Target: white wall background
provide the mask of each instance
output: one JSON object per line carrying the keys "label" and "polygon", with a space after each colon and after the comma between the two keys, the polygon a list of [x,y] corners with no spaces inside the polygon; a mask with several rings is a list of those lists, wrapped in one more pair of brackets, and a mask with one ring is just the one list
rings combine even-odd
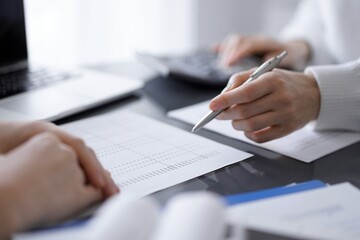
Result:
{"label": "white wall background", "polygon": [[291,17],[295,9],[298,2],[297,0],[222,0],[197,0],[197,34],[198,32],[197,40],[200,45],[204,45],[221,40],[229,33],[255,34],[260,32],[272,35],[276,35],[288,21]]}
{"label": "white wall background", "polygon": [[110,62],[131,59],[136,50],[145,50],[159,54],[166,53],[179,53],[183,52],[220,41],[228,32],[237,32],[250,34],[258,32],[264,32],[276,34],[289,18],[297,2],[297,0],[159,0],[25,0],[26,6],[29,50],[31,60],[35,62],[56,65],[91,64],[101,62]]}

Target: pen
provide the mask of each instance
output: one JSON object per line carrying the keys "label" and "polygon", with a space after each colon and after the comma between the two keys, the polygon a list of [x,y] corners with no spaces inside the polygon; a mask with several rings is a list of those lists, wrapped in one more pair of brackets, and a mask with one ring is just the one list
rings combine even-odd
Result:
{"label": "pen", "polygon": [[[280,64],[281,61],[286,57],[287,53],[288,52],[284,51],[282,53],[277,56],[270,59],[265,62],[252,74],[249,77],[243,84],[246,84],[252,81],[253,81],[265,73],[271,71]],[[193,128],[191,132],[196,132],[203,127],[208,123],[215,118],[220,114],[227,109],[221,109],[223,110],[215,111],[211,111],[200,120]]]}

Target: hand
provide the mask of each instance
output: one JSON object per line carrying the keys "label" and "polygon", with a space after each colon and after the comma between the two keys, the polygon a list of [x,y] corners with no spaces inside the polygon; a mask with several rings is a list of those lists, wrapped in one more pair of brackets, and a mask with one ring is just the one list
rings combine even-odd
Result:
{"label": "hand", "polygon": [[290,41],[285,43],[280,42],[269,37],[259,35],[253,36],[243,36],[234,34],[227,37],[222,43],[215,47],[215,51],[219,53],[220,57],[220,64],[226,66],[232,66],[242,59],[249,56],[256,55],[261,55],[264,61],[279,54],[284,51],[288,51],[288,56],[283,60],[280,66],[282,67],[294,69],[300,69],[304,68],[310,57],[310,48],[306,42],[301,40]]}
{"label": "hand", "polygon": [[77,160],[76,152],[71,148],[63,143],[55,134],[49,133],[44,133],[33,137],[29,140],[0,158],[0,188],[1,192],[0,201],[0,210],[1,214],[0,221],[2,224],[0,232],[0,237],[9,235],[13,232],[23,230],[41,223],[61,219],[70,215],[100,200],[102,195],[100,190],[86,183],[86,178]]}
{"label": "hand", "polygon": [[95,186],[102,189],[105,196],[110,196],[120,191],[111,178],[110,174],[105,170],[103,168],[99,162],[93,150],[89,148],[85,145],[84,141],[63,131],[55,125],[50,123],[37,121],[38,122],[4,122],[0,123],[0,154],[4,154],[15,148],[34,136],[40,133],[51,133],[55,135],[65,144],[71,147],[76,153],[79,163],[84,170],[88,181]]}
{"label": "hand", "polygon": [[320,93],[315,79],[312,75],[276,69],[261,76],[256,80],[247,84],[242,85],[254,70],[249,71],[233,75],[226,90],[218,96],[213,99],[210,104],[210,109],[214,111],[229,108],[217,117],[223,120],[232,120],[233,127],[237,130],[244,131],[246,136],[253,141],[260,143],[266,142],[286,135],[306,125],[309,121],[317,119],[320,107]]}

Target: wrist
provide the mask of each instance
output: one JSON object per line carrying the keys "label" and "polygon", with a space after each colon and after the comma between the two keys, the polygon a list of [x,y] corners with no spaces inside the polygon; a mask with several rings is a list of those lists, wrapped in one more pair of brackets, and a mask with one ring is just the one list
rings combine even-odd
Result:
{"label": "wrist", "polygon": [[304,74],[310,86],[309,89],[310,93],[309,95],[311,99],[312,105],[310,115],[311,119],[309,120],[317,120],[320,112],[320,108],[321,96],[319,88],[316,80],[314,75],[310,72],[305,72]]}

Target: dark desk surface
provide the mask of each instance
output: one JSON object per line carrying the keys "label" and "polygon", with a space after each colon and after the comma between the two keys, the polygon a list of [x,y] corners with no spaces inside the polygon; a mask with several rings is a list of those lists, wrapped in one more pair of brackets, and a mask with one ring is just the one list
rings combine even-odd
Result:
{"label": "dark desk surface", "polygon": [[[253,191],[276,186],[281,186],[296,182],[301,182],[313,179],[318,179],[330,184],[348,181],[360,188],[360,142],[321,158],[310,164],[304,163],[282,155],[233,139],[205,130],[200,130],[198,134],[213,140],[253,154],[254,156],[246,160],[186,182],[153,194],[153,196],[163,203],[172,196],[180,192],[196,190],[207,190],[216,192],[222,195]],[[59,124],[108,112],[120,108],[131,110],[188,131],[192,126],[166,117],[167,111],[197,103],[211,98],[219,93],[221,89],[207,88],[196,86],[174,79],[156,77],[146,83],[144,89],[138,91],[135,95],[60,121]],[[98,69],[126,75],[135,75],[126,71],[135,66],[122,64],[105,67],[101,65]]]}

